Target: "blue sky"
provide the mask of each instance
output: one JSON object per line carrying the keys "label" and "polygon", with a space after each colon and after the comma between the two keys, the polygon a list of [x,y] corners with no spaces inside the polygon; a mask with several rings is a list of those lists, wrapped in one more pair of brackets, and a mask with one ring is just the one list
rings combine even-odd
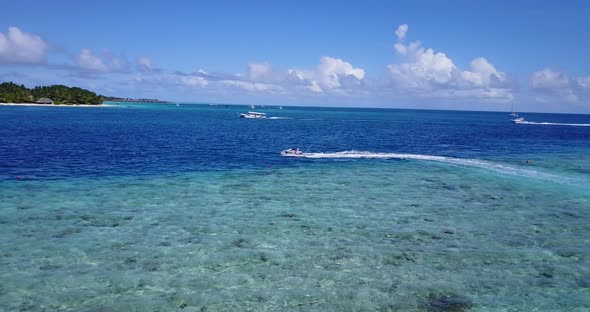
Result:
{"label": "blue sky", "polygon": [[127,97],[153,97],[176,101],[295,105],[358,106],[488,110],[508,110],[513,106],[522,111],[590,112],[590,26],[590,5],[580,1],[520,1],[516,4],[506,1],[428,1],[417,3],[385,1],[292,1],[171,1],[167,2],[109,1],[81,3],[77,1],[38,2],[25,0],[4,3],[0,12],[0,81],[12,81],[30,86],[41,84],[61,84],[82,86],[103,94]]}

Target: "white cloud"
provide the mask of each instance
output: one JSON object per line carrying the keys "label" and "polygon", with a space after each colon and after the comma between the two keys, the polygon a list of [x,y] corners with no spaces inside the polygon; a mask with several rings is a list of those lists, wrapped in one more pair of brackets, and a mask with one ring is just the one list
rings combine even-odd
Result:
{"label": "white cloud", "polygon": [[207,80],[205,78],[197,76],[180,76],[179,78],[179,82],[183,85],[190,87],[204,87],[208,85],[209,84]]}
{"label": "white cloud", "polygon": [[558,89],[567,88],[569,85],[569,78],[564,74],[560,72],[549,69],[543,69],[532,74],[530,79],[531,87],[538,90]]}
{"label": "white cloud", "polygon": [[246,74],[247,75],[237,74],[209,73],[201,69],[189,76],[203,79],[204,83],[203,86],[208,85],[211,81],[211,86],[220,90],[229,87],[236,87],[236,88],[251,92],[276,92],[284,90],[279,84],[277,73],[273,73],[270,63],[266,62],[261,63],[249,63]]}
{"label": "white cloud", "polygon": [[293,80],[298,81],[302,81],[306,79],[305,76],[311,76],[311,74],[304,73],[304,72],[299,70],[293,69],[289,69],[287,72],[287,76]]}
{"label": "white cloud", "polygon": [[287,88],[296,91],[300,91],[304,93],[308,91],[312,91],[314,93],[323,93],[322,89],[315,78],[316,74],[314,70],[307,70],[289,69],[284,77],[283,84],[290,86]]}
{"label": "white cloud", "polygon": [[355,88],[359,88],[365,76],[365,70],[353,67],[353,65],[341,59],[327,56],[320,58],[320,62],[316,68],[309,70],[289,69],[286,71],[275,71],[269,62],[255,63],[249,64],[245,75],[238,74],[232,75],[223,75],[219,74],[212,77],[214,80],[219,81],[224,85],[237,87],[250,92],[257,92],[301,94],[303,92],[311,92],[312,94],[328,92],[343,94]]}
{"label": "white cloud", "polygon": [[581,77],[571,78],[566,74],[560,71],[546,68],[533,73],[530,78],[530,84],[535,96],[536,100],[543,103],[551,103],[590,104],[590,77]]}
{"label": "white cloud", "polygon": [[399,26],[398,27],[395,32],[396,35],[399,41],[402,41],[405,37],[408,30],[408,26],[407,24],[403,24]]}
{"label": "white cloud", "polygon": [[504,73],[498,73],[494,66],[488,62],[485,58],[475,58],[471,63],[471,71],[461,71],[461,78],[475,86],[482,87],[489,85],[492,75],[504,76]]}
{"label": "white cloud", "polygon": [[387,68],[394,88],[400,91],[414,94],[421,97],[467,97],[503,101],[508,101],[514,98],[507,74],[499,71],[484,58],[480,57],[473,60],[470,65],[470,70],[461,70],[454,63],[452,59],[442,52],[436,52],[430,48],[424,48],[418,40],[405,45],[402,41],[405,37],[409,27],[405,24],[398,27],[396,34],[399,40],[395,45],[395,50],[403,61],[396,64],[389,64]]}
{"label": "white cloud", "polygon": [[576,78],[576,82],[578,87],[581,89],[590,91],[590,76],[588,77],[580,77]]}
{"label": "white cloud", "polygon": [[405,55],[409,53],[415,53],[421,46],[421,42],[419,41],[412,42],[406,46],[400,41],[398,41],[394,46],[396,50],[396,52],[400,54],[401,55]]}
{"label": "white cloud", "polygon": [[284,91],[283,87],[274,84],[260,83],[236,80],[222,80],[221,83],[231,86],[235,86],[239,87],[248,91],[267,92],[280,92]]}
{"label": "white cloud", "polygon": [[248,65],[245,73],[230,74],[220,73],[209,73],[201,69],[192,73],[174,72],[167,72],[155,68],[150,58],[146,57],[141,57],[136,60],[137,64],[137,72],[124,71],[127,69],[125,61],[114,56],[107,50],[96,53],[87,48],[81,50],[74,58],[75,65],[81,74],[93,76],[100,74],[119,73],[130,73],[129,83],[146,86],[172,86],[192,89],[199,88],[207,88],[212,94],[216,92],[222,93],[228,90],[240,90],[261,95],[281,94],[286,95],[309,95],[326,93],[337,95],[349,94],[362,90],[365,77],[365,71],[342,59],[328,56],[321,57],[316,68],[302,70],[292,69],[275,71],[269,62],[253,62]]}
{"label": "white cloud", "polygon": [[151,59],[147,57],[140,57],[137,61],[140,71],[145,72],[150,72],[154,70],[153,65]]}
{"label": "white cloud", "polygon": [[102,74],[112,72],[118,72],[125,71],[128,67],[127,61],[121,58],[117,57],[113,55],[107,50],[103,51],[101,56],[94,54],[90,49],[84,48],[74,58],[75,63],[81,71],[94,74]]}
{"label": "white cloud", "polygon": [[342,79],[351,76],[355,78],[359,81],[365,78],[365,70],[358,68],[354,68],[351,64],[340,59],[327,56],[325,56],[320,59],[320,63],[317,68],[316,73],[317,83],[321,85],[322,87],[330,89],[336,89],[342,87]]}
{"label": "white cloud", "polygon": [[6,34],[0,32],[0,63],[18,63],[37,64],[45,62],[45,55],[48,45],[40,36],[24,32],[16,27],[9,27]]}
{"label": "white cloud", "polygon": [[451,81],[453,72],[456,68],[451,59],[447,57],[444,53],[436,53],[431,49],[420,48],[413,52],[410,62],[405,63],[388,65],[389,70],[395,80],[409,88],[419,89],[429,88],[434,84],[444,84]]}
{"label": "white cloud", "polygon": [[200,76],[200,73],[186,74],[177,72],[171,73],[159,69],[155,69],[151,72],[146,73],[140,71],[135,73],[131,76],[129,81],[136,89],[140,89],[152,91],[157,89],[172,90],[175,88],[180,88],[184,91],[189,91],[200,90],[208,87],[210,82],[204,77]]}
{"label": "white cloud", "polygon": [[91,50],[87,49],[82,49],[80,53],[75,57],[75,61],[80,68],[86,70],[100,72],[105,72],[109,69],[103,62],[100,58],[93,54]]}
{"label": "white cloud", "polygon": [[316,80],[312,80],[310,86],[306,86],[306,88],[314,92],[318,93],[322,93],[324,91],[321,88],[318,84]]}
{"label": "white cloud", "polygon": [[270,63],[266,62],[262,62],[264,63],[250,63],[248,67],[248,71],[247,76],[248,74],[249,79],[256,81],[261,80],[267,80],[271,78],[272,74],[272,69]]}

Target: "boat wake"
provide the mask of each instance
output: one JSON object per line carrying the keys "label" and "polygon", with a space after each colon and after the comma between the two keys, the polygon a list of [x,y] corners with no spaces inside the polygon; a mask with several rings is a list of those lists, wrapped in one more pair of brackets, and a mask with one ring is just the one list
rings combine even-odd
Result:
{"label": "boat wake", "polygon": [[294,118],[286,117],[268,117],[267,119],[282,120],[288,119],[292,119]]}
{"label": "boat wake", "polygon": [[419,154],[393,153],[377,153],[362,151],[353,151],[348,151],[329,153],[312,153],[290,154],[283,154],[283,156],[316,159],[405,159],[431,161],[446,163],[455,165],[479,168],[496,172],[497,173],[538,179],[566,183],[576,183],[573,179],[569,179],[561,176],[541,171],[513,166],[476,159],[467,159],[451,157]]}
{"label": "boat wake", "polygon": [[565,123],[559,123],[543,122],[539,122],[523,121],[519,121],[521,122],[517,122],[517,124],[522,124],[537,125],[541,125],[560,126],[567,126],[586,127],[590,127],[590,124],[585,124]]}

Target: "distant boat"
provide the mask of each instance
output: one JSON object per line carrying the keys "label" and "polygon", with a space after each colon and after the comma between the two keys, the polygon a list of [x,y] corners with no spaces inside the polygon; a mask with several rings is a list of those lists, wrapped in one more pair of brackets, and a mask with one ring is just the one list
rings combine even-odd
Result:
{"label": "distant boat", "polygon": [[257,112],[249,111],[250,112],[240,114],[240,118],[257,119],[262,119],[267,118],[266,113]]}
{"label": "distant boat", "polygon": [[304,154],[299,148],[295,147],[295,148],[288,149],[281,152],[281,155],[284,156],[303,156]]}
{"label": "distant boat", "polygon": [[254,105],[250,105],[250,106],[248,107],[252,109],[256,107]]}
{"label": "distant boat", "polygon": [[511,121],[514,123],[524,123],[526,122],[524,118],[523,117],[519,117],[519,118],[512,119]]}
{"label": "distant boat", "polygon": [[180,107],[180,104],[178,103],[175,104],[177,105],[175,106]]}
{"label": "distant boat", "polygon": [[514,118],[515,118],[514,120],[518,119],[518,114],[515,112],[514,107],[514,103],[512,103],[511,106],[511,113],[510,115]]}
{"label": "distant boat", "polygon": [[278,106],[280,107],[278,108],[282,110],[284,108],[282,106]]}

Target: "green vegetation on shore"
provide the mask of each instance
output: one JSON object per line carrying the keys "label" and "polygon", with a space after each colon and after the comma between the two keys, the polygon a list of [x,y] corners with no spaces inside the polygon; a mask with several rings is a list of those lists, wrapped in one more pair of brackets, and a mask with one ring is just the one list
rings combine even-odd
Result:
{"label": "green vegetation on shore", "polygon": [[103,96],[98,95],[91,91],[76,87],[69,87],[62,85],[42,86],[38,86],[32,89],[28,89],[23,85],[18,85],[11,82],[6,82],[1,84],[0,85],[0,103],[33,103],[42,98],[48,98],[53,100],[54,104],[101,104],[104,100]]}

